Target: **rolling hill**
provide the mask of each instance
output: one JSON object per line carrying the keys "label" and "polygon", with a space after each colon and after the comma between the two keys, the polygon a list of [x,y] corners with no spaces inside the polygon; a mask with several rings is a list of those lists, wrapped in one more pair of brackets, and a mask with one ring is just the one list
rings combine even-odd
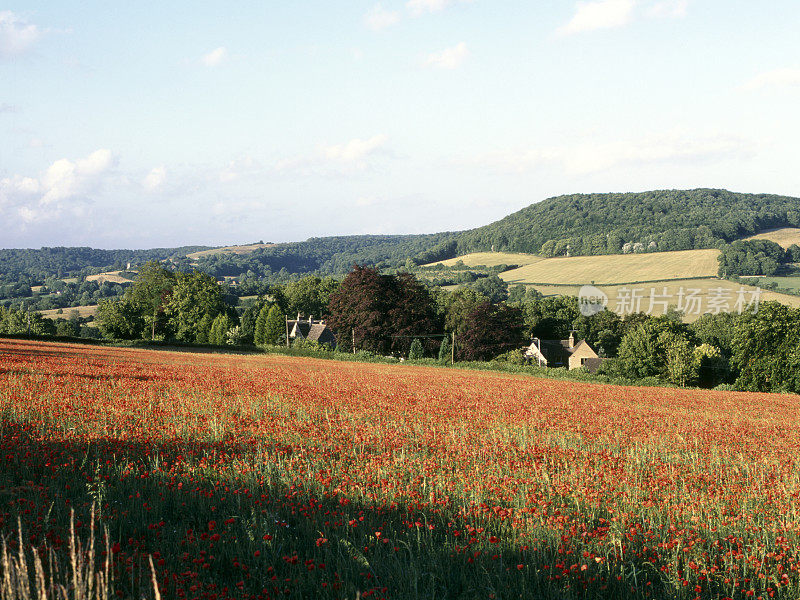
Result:
{"label": "rolling hill", "polygon": [[662,190],[639,193],[609,194],[579,194],[550,198],[529,206],[494,223],[459,234],[456,254],[490,250],[541,254],[545,256],[619,254],[627,243],[641,244],[647,249],[663,251],[696,249],[717,247],[722,243],[753,235],[769,229],[800,227],[800,199],[766,194],[743,194],[714,189]]}
{"label": "rolling hill", "polygon": [[[766,194],[744,194],[712,189],[696,189],[617,194],[577,194],[550,198],[531,205],[488,225],[467,231],[417,235],[370,235],[311,238],[302,242],[217,248],[191,247],[141,251],[99,250],[88,248],[43,248],[39,250],[0,250],[0,281],[11,281],[23,276],[39,281],[49,274],[65,277],[89,268],[95,273],[123,268],[128,261],[138,264],[147,260],[170,260],[181,268],[198,268],[219,277],[240,275],[249,272],[261,276],[283,273],[345,274],[355,264],[365,264],[387,269],[402,267],[410,259],[417,264],[433,263],[476,252],[498,252],[536,254],[542,257],[603,255],[642,252],[711,249],[733,240],[761,234],[784,235],[786,240],[793,239],[787,231],[800,229],[800,199]],[[519,258],[510,264],[523,264]]]}

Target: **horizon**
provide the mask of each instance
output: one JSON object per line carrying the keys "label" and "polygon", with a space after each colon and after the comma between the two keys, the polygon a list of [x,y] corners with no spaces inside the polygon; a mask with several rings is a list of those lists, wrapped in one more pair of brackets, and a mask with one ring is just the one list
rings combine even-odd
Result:
{"label": "horizon", "polygon": [[[244,246],[256,244],[277,245],[299,243],[303,243],[313,239],[341,237],[374,237],[397,236],[434,235],[445,233],[459,234],[470,230],[464,229],[462,230],[454,230],[413,233],[406,233],[400,232],[396,233],[378,234],[367,233],[351,234],[346,233],[320,236],[310,236],[304,239],[277,241],[265,239],[253,240],[241,240],[237,242],[213,245],[209,244],[188,242],[173,246],[158,245],[137,247],[95,246],[66,246],[60,245],[50,246],[46,245],[37,247],[0,247],[0,250],[37,250],[47,247],[88,247],[99,250],[137,250],[170,249],[184,247],[193,247],[218,248]],[[708,188],[678,189],[673,188],[660,190],[645,190],[638,192],[601,192],[566,194],[545,198],[520,209],[521,210],[548,200],[578,195],[640,194],[663,191],[678,191],[687,192],[697,190],[709,190],[724,191],[735,194],[750,194],[719,188]],[[495,220],[476,227],[477,228],[494,223],[510,215],[504,215]],[[761,232],[774,231],[784,229],[783,227],[761,230]],[[781,195],[767,192],[751,194],[754,195]]]}
{"label": "horizon", "polygon": [[16,0],[0,9],[0,216],[8,225],[0,235],[0,248],[82,246],[105,249],[236,245],[261,240],[280,243],[343,235],[407,235],[466,230],[483,226],[545,199],[575,193],[631,193],[664,189],[710,188],[800,197],[800,177],[791,161],[800,127],[793,115],[800,92],[800,62],[793,33],[800,22],[800,5],[781,0],[764,10],[750,3],[688,0],[602,0],[533,7],[519,1],[498,6],[479,0],[413,0],[284,6],[249,2],[232,7],[197,7],[186,2],[162,6],[108,6],[97,1],[74,5]]}

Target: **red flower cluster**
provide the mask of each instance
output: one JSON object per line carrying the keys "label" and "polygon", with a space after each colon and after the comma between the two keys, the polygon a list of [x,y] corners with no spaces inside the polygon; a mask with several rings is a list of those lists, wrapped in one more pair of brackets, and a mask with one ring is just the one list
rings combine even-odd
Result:
{"label": "red flower cluster", "polygon": [[[0,340],[0,532],[14,543],[66,556],[73,510],[75,536],[89,536],[93,504],[102,529],[109,529],[115,591],[137,597],[150,584],[149,557],[162,595],[179,598],[376,597],[403,597],[409,593],[409,573],[428,574],[414,582],[416,591],[476,590],[475,595],[566,597],[793,598],[800,596],[800,403],[792,396],[592,385],[490,373],[407,366],[370,365],[284,357],[209,355]],[[17,519],[21,519],[24,539],[18,540]]]}

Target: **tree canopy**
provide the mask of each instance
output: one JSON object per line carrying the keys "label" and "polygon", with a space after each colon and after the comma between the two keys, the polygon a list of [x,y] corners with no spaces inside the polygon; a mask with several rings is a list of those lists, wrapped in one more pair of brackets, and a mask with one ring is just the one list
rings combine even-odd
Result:
{"label": "tree canopy", "polygon": [[375,268],[355,266],[330,298],[328,323],[335,334],[340,347],[348,348],[355,339],[355,348],[383,354],[407,355],[414,337],[440,333],[441,327],[437,320],[432,299],[427,289],[418,282],[414,276],[407,273],[396,275],[382,275]]}

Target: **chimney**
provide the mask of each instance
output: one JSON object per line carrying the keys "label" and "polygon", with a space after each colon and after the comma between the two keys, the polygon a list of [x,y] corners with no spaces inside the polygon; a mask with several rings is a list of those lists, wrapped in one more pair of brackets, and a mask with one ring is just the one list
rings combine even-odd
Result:
{"label": "chimney", "polygon": [[301,321],[301,316],[302,316],[300,312],[298,312],[297,315],[297,321],[299,325],[300,319]]}
{"label": "chimney", "polygon": [[568,342],[569,343],[568,347],[570,349],[574,348],[575,344],[575,337],[574,335],[575,331],[571,329]]}
{"label": "chimney", "polygon": [[309,315],[308,321],[309,323],[309,325],[313,325],[313,315]]}
{"label": "chimney", "polygon": [[540,343],[540,341],[538,337],[533,337],[535,338],[532,338],[533,343],[536,345],[537,349],[541,350]]}

